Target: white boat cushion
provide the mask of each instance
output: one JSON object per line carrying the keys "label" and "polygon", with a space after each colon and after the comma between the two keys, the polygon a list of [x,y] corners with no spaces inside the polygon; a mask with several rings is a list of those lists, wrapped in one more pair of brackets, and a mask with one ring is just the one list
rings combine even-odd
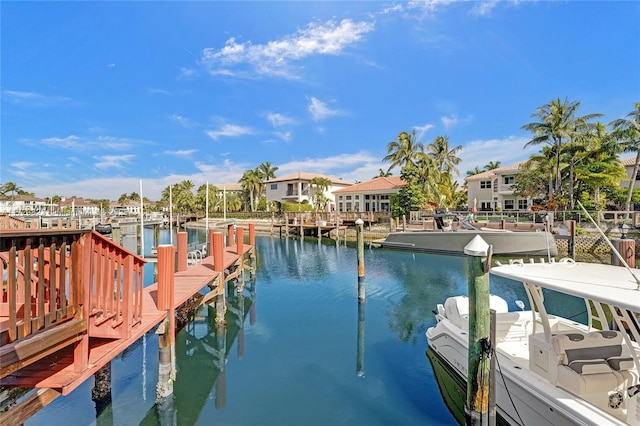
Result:
{"label": "white boat cushion", "polygon": [[611,372],[611,368],[605,359],[590,359],[588,360],[574,360],[569,363],[568,366],[570,368],[574,371],[579,374],[592,374],[607,373]]}
{"label": "white boat cushion", "polygon": [[630,370],[634,368],[634,363],[632,357],[620,356],[615,356],[607,358],[607,362],[611,368],[617,371],[624,370]]}

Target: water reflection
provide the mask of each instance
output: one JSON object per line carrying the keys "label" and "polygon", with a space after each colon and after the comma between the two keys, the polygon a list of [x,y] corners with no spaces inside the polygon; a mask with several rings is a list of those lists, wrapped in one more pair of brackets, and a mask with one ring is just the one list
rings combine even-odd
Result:
{"label": "water reflection", "polygon": [[255,280],[246,284],[235,282],[226,283],[228,294],[225,317],[226,325],[215,326],[216,308],[208,305],[200,308],[183,330],[176,335],[177,378],[174,384],[174,397],[153,406],[142,420],[140,424],[181,425],[192,425],[201,420],[202,412],[212,398],[216,409],[224,409],[227,398],[227,377],[226,366],[230,351],[237,340],[237,358],[243,358],[245,345],[244,324],[248,313],[250,317],[250,324],[256,322],[255,303],[256,291]]}

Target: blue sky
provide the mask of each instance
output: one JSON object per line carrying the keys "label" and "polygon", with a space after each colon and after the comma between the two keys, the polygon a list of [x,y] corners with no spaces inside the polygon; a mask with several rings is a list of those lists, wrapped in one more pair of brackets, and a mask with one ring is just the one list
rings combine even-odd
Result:
{"label": "blue sky", "polygon": [[316,172],[362,182],[387,169],[386,146],[401,131],[415,130],[425,145],[441,134],[449,137],[451,146],[462,145],[460,174],[494,160],[506,165],[525,159],[538,149],[523,149],[530,136],[521,126],[530,122],[537,107],[557,98],[581,101],[580,113],[603,113],[602,122],[624,117],[640,99],[640,1],[464,1],[433,0],[404,2],[285,2],[1,2],[1,116],[0,182],[12,181],[41,197],[53,195],[117,199],[121,193],[138,192],[141,179],[145,196],[156,200],[165,186],[190,178],[195,184],[237,182],[244,171],[267,161],[279,167],[278,176],[300,171]]}

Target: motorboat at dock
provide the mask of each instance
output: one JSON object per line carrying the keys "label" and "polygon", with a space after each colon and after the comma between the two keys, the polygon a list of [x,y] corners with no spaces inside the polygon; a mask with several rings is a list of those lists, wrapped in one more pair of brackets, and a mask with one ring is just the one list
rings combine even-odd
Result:
{"label": "motorboat at dock", "polygon": [[[528,311],[524,302],[514,301],[522,310],[509,312],[507,301],[496,295],[490,296],[490,305],[496,312],[496,341],[491,344],[496,361],[496,410],[501,419],[510,424],[529,425],[640,425],[640,325],[640,270],[602,264],[580,263],[567,259],[559,262],[528,263],[517,261],[491,268],[489,276],[499,276],[522,283],[528,298]],[[434,310],[437,323],[426,331],[429,349],[456,379],[466,383],[468,358],[469,298],[461,295],[448,298]],[[584,300],[587,319],[584,324],[553,314],[553,303],[546,304],[550,291],[565,294]]]}
{"label": "motorboat at dock", "polygon": [[462,218],[457,215],[448,213],[431,214],[438,228],[431,230],[414,230],[395,232],[390,232],[385,239],[376,241],[384,248],[400,249],[404,250],[459,254],[463,254],[464,247],[478,234],[489,244],[493,246],[493,254],[505,256],[515,255],[532,256],[557,256],[558,250],[553,234],[547,231],[514,231],[497,229],[481,228]]}

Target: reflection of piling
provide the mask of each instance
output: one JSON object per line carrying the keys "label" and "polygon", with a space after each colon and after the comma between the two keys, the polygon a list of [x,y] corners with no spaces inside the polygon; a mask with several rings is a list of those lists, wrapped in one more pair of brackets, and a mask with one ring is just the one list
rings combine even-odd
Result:
{"label": "reflection of piling", "polygon": [[157,298],[158,310],[167,310],[167,316],[161,327],[162,331],[158,339],[159,349],[159,370],[156,397],[156,401],[159,402],[173,395],[173,382],[175,379],[175,340],[174,291],[174,272],[175,268],[174,261],[175,260],[174,249],[173,245],[160,245],[158,249],[158,289]]}
{"label": "reflection of piling", "polygon": [[364,255],[363,220],[360,218],[356,220],[357,246],[357,253],[358,275],[358,296],[359,300],[365,300],[365,274]]}
{"label": "reflection of piling", "polygon": [[96,418],[110,405],[112,400],[111,385],[111,361],[97,371],[94,375],[94,386],[91,392],[91,399],[94,401],[96,409]]}
{"label": "reflection of piling", "polygon": [[358,300],[358,318],[357,341],[357,351],[356,372],[358,377],[364,377],[364,341],[365,319],[365,300]]}
{"label": "reflection of piling", "polygon": [[490,257],[491,247],[479,236],[475,236],[463,250],[469,257],[469,279],[468,283],[469,305],[468,362],[467,387],[467,397],[465,407],[465,413],[466,425],[481,425],[487,422],[489,410],[490,391],[489,382],[491,349],[489,331],[490,333],[490,316],[488,267],[489,261],[485,258]]}
{"label": "reflection of piling", "polygon": [[218,375],[216,379],[216,384],[215,405],[216,409],[220,409],[224,407],[226,403],[226,374],[225,370],[226,356],[226,329],[222,326],[216,326],[215,335],[216,333],[218,356],[217,363]]}
{"label": "reflection of piling", "polygon": [[238,315],[239,327],[238,332],[238,339],[237,352],[238,358],[242,358],[244,356],[245,348],[245,342],[244,321],[245,317],[244,302],[244,293],[240,292],[237,297],[239,310]]}

